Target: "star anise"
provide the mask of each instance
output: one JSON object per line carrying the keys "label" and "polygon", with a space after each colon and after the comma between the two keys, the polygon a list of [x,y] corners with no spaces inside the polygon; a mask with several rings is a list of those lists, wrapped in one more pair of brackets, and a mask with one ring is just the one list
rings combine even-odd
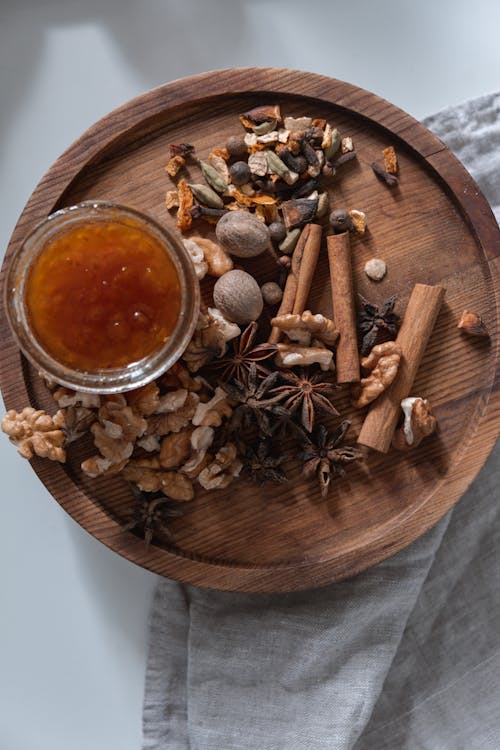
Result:
{"label": "star anise", "polygon": [[284,455],[276,456],[272,454],[272,447],[269,440],[263,440],[258,443],[257,447],[247,447],[243,460],[243,472],[254,482],[261,486],[267,481],[275,483],[282,483],[287,481],[287,478],[279,467],[284,459]]}
{"label": "star anise", "polygon": [[168,539],[172,539],[172,535],[167,525],[170,519],[182,515],[182,511],[177,507],[162,493],[146,493],[131,485],[130,488],[136,502],[132,518],[123,528],[124,531],[138,528],[142,530],[146,544],[150,544],[155,533],[160,530]]}
{"label": "star anise", "polygon": [[362,336],[361,351],[361,356],[366,356],[377,342],[379,338],[379,334],[384,333],[392,338],[396,336],[399,328],[400,318],[397,314],[393,312],[395,304],[398,296],[394,295],[385,300],[380,308],[361,297],[362,305],[362,309],[358,317],[358,327],[359,331]]}
{"label": "star anise", "polygon": [[230,423],[230,432],[242,435],[241,431],[257,426],[262,435],[267,436],[271,435],[271,423],[270,419],[272,415],[283,416],[290,413],[278,404],[281,395],[270,396],[269,392],[276,384],[280,373],[274,372],[266,376],[263,380],[259,379],[257,372],[257,364],[252,362],[247,376],[241,381],[235,380],[223,386],[230,399],[237,404],[233,411]]}
{"label": "star anise", "polygon": [[242,333],[238,339],[231,342],[232,351],[227,355],[222,358],[212,361],[209,366],[211,370],[221,370],[220,376],[222,380],[226,382],[234,378],[242,383],[245,377],[249,372],[252,362],[256,362],[256,367],[258,372],[264,375],[268,375],[270,371],[260,363],[271,357],[276,353],[278,349],[277,345],[269,343],[264,343],[253,346],[258,330],[258,324],[252,321]]}
{"label": "star anise", "polygon": [[318,478],[322,496],[326,498],[331,479],[336,476],[343,476],[345,472],[345,465],[362,458],[363,455],[361,451],[351,446],[342,446],[342,442],[351,422],[345,419],[330,435],[325,425],[320,425],[312,436],[304,435],[302,442],[303,450],[298,454],[298,458],[304,462],[303,469],[303,474],[308,477],[316,474]]}
{"label": "star anise", "polygon": [[307,369],[301,368],[297,373],[293,371],[279,371],[280,377],[284,384],[275,388],[270,392],[270,396],[279,396],[284,407],[292,414],[300,410],[301,423],[308,432],[312,431],[316,414],[321,413],[333,415],[339,414],[329,398],[335,392],[335,386],[325,379],[325,374],[321,371],[311,374]]}

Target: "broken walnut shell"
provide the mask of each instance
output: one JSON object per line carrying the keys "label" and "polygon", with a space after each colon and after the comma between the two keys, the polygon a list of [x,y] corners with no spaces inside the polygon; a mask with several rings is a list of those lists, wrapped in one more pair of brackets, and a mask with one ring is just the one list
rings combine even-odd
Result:
{"label": "broken walnut shell", "polygon": [[399,450],[407,450],[417,447],[423,439],[433,433],[436,429],[437,425],[437,421],[432,412],[429,401],[420,397],[409,397],[401,400],[401,405],[404,415],[404,420],[403,424],[395,433],[392,443],[395,448]]}

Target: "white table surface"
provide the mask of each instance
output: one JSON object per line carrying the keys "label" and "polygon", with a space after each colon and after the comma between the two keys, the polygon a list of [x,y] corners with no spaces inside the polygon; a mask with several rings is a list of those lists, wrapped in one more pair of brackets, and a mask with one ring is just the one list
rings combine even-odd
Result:
{"label": "white table surface", "polygon": [[[383,96],[418,118],[484,93],[500,89],[500,4],[495,0],[421,0],[361,0],[318,2],[259,0],[0,0],[0,241],[3,252],[23,206],[42,175],[69,144],[97,119],[135,95],[169,80],[207,70],[234,66],[265,65],[304,69],[346,80]],[[4,750],[132,750],[140,747],[142,695],[146,652],[148,610],[156,577],[121,558],[93,539],[65,514],[4,436],[0,436],[1,543],[0,550],[0,749]]]}

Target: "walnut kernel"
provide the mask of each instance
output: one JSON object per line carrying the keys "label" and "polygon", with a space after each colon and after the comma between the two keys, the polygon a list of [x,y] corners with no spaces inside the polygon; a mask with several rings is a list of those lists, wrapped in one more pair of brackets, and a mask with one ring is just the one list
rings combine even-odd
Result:
{"label": "walnut kernel", "polygon": [[395,342],[389,341],[373,347],[369,355],[361,359],[361,365],[363,369],[369,371],[369,375],[361,379],[360,383],[355,385],[352,390],[353,399],[352,404],[357,408],[363,407],[377,398],[392,382],[397,374],[401,357],[401,350]]}
{"label": "walnut kernel", "polygon": [[17,448],[19,455],[30,460],[34,455],[63,463],[67,460],[64,448],[65,436],[62,428],[65,423],[63,414],[60,410],[52,417],[43,410],[37,410],[32,407],[26,407],[19,413],[14,410],[9,410],[3,418],[1,424],[2,431],[7,434],[10,440]]}

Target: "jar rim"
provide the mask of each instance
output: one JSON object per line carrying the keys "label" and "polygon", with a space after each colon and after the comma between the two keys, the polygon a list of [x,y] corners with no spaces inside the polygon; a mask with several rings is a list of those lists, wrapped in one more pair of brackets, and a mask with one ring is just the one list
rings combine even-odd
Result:
{"label": "jar rim", "polygon": [[[108,200],[92,200],[70,205],[54,211],[29,231],[9,261],[5,274],[3,293],[8,322],[19,347],[27,358],[43,376],[73,390],[84,392],[106,394],[119,393],[143,386],[160,376],[176,362],[185,350],[192,336],[197,322],[200,304],[200,289],[193,262],[181,239],[154,217],[136,208]],[[181,306],[174,329],[165,343],[141,359],[122,367],[82,370],[61,363],[48,352],[35,337],[27,313],[23,287],[30,269],[47,244],[50,238],[79,223],[114,221],[120,224],[120,220],[133,219],[136,226],[154,237],[167,253],[175,268],[179,279]]]}

